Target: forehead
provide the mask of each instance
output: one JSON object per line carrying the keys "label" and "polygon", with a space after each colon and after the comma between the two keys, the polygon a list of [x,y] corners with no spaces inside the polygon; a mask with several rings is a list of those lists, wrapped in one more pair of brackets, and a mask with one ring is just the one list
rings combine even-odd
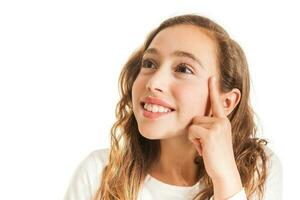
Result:
{"label": "forehead", "polygon": [[174,51],[180,51],[187,52],[193,55],[200,60],[204,67],[208,69],[216,67],[216,47],[215,42],[212,38],[212,36],[209,36],[207,32],[203,29],[194,25],[176,25],[171,27],[164,29],[157,34],[149,45],[148,49],[153,48],[157,49],[160,53],[160,56],[167,56],[171,55]]}

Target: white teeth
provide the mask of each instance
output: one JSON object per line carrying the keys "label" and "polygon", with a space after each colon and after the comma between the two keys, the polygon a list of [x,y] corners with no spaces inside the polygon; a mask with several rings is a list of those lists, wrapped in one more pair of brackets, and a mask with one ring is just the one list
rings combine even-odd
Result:
{"label": "white teeth", "polygon": [[165,108],[164,108],[161,106],[160,106],[158,111],[160,112],[164,112]]}
{"label": "white teeth", "polygon": [[168,108],[165,108],[165,107],[153,104],[151,104],[145,103],[144,108],[145,109],[152,112],[169,112],[172,111]]}
{"label": "white teeth", "polygon": [[152,106],[152,112],[156,112],[160,109],[159,108],[158,106]]}

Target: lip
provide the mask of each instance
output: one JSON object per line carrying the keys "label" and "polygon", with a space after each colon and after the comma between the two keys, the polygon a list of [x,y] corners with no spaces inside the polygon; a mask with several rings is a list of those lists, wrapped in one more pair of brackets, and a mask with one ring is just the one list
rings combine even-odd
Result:
{"label": "lip", "polygon": [[174,111],[175,110],[171,105],[164,101],[160,99],[148,96],[149,97],[146,97],[141,103],[143,107],[145,103],[155,104],[158,105],[171,109],[171,111]]}
{"label": "lip", "polygon": [[142,107],[143,115],[143,116],[152,120],[154,120],[162,116],[167,115],[171,113],[173,113],[173,111],[167,112],[157,112],[155,113],[147,110],[143,108]]}
{"label": "lip", "polygon": [[[152,120],[156,119],[162,116],[167,115],[171,113],[176,110],[171,106],[171,105],[160,99],[148,96],[142,101],[140,102],[143,113],[143,116]],[[172,111],[168,112],[151,112],[145,109],[144,108],[145,103],[147,103],[159,105],[170,109]]]}

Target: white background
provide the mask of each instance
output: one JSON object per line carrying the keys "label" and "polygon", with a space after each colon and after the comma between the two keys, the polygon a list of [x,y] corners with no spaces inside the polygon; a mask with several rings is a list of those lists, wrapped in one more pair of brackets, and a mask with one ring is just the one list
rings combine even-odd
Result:
{"label": "white background", "polygon": [[269,139],[271,148],[276,152],[283,164],[284,179],[283,199],[298,199],[299,161],[299,94],[299,48],[300,40],[299,17],[299,6],[293,1],[251,1],[247,3],[240,1],[143,1],[136,2],[130,1],[81,1],[83,0],[19,1],[0,1],[0,199],[62,199],[72,174],[80,161],[92,151],[96,149],[109,147],[109,134],[114,118],[115,107],[119,97],[117,81],[121,68],[129,56],[144,40],[147,34],[164,19],[180,14],[195,13],[209,17],[224,27],[243,48],[248,59],[252,81],[251,101],[259,119],[260,130],[259,136]]}

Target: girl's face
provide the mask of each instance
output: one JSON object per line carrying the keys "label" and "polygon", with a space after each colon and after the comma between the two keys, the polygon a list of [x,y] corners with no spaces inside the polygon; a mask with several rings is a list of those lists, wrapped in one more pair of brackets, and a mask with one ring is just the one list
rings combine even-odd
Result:
{"label": "girl's face", "polygon": [[[192,25],[177,25],[165,29],[158,33],[153,40],[144,54],[140,71],[133,85],[132,91],[133,105],[133,111],[138,124],[138,129],[143,136],[149,139],[164,139],[181,135],[187,133],[187,129],[193,117],[198,116],[203,116],[207,114],[209,96],[208,91],[208,78],[213,75],[217,76],[216,47],[214,41],[199,27]],[[143,106],[146,100],[149,96],[166,102],[173,111],[162,114],[146,111]],[[152,111],[157,111],[154,105]],[[150,102],[153,104],[159,104],[156,102]]]}

